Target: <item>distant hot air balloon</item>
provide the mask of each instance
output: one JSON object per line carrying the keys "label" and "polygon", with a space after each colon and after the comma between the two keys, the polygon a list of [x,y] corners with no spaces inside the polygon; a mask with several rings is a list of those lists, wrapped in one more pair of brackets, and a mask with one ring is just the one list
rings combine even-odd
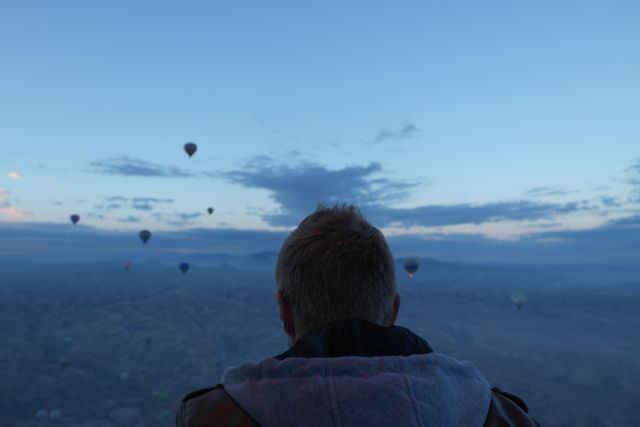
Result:
{"label": "distant hot air balloon", "polygon": [[207,211],[209,214],[210,215],[214,212],[214,208],[213,207],[209,207],[208,209],[207,207]]}
{"label": "distant hot air balloon", "polygon": [[151,345],[153,341],[153,338],[150,336],[148,336],[144,338],[144,341],[147,348],[149,348]]}
{"label": "distant hot air balloon", "polygon": [[127,273],[130,270],[131,266],[131,262],[129,260],[125,260],[123,263],[123,268]]}
{"label": "distant hot air balloon", "polygon": [[518,291],[512,293],[511,298],[512,303],[516,306],[518,310],[521,310],[525,303],[526,303],[527,299],[526,295],[522,292]]}
{"label": "distant hot air balloon", "polygon": [[71,221],[74,225],[78,223],[80,219],[80,216],[76,214],[73,214],[69,216]]}
{"label": "distant hot air balloon", "polygon": [[146,244],[151,237],[152,235],[150,231],[148,230],[142,230],[139,232],[139,236],[143,243]]}
{"label": "distant hot air balloon", "polygon": [[179,269],[181,270],[183,274],[186,274],[190,267],[189,263],[185,262],[181,262],[179,265]]}
{"label": "distant hot air balloon", "polygon": [[190,156],[188,157],[192,157],[193,155],[197,150],[197,146],[195,143],[191,142],[187,142],[184,146],[184,148],[185,152]]}
{"label": "distant hot air balloon", "polygon": [[418,268],[418,264],[416,260],[414,259],[407,259],[404,264],[404,267],[407,273],[409,278],[413,278],[414,275]]}

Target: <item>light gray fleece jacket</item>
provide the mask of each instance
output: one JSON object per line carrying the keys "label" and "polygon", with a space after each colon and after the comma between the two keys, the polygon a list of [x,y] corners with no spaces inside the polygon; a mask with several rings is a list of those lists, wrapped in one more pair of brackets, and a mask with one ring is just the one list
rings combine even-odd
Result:
{"label": "light gray fleece jacket", "polygon": [[225,389],[237,403],[263,427],[300,426],[336,427],[393,426],[401,427],[450,426],[481,427],[487,414],[491,398],[490,384],[471,363],[437,353],[401,356],[361,357],[356,356],[317,358],[292,357],[281,360],[271,358],[256,362],[250,362],[225,370],[222,380]]}

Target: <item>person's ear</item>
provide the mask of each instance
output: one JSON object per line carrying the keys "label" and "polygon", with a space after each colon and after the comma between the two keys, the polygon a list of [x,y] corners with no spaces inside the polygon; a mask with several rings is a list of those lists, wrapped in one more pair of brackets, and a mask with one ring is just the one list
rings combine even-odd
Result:
{"label": "person's ear", "polygon": [[279,307],[280,317],[283,324],[283,329],[288,336],[292,339],[295,337],[295,329],[294,318],[292,310],[290,305],[284,296],[282,291],[278,290],[276,294],[277,299]]}
{"label": "person's ear", "polygon": [[393,326],[395,323],[399,311],[400,305],[400,297],[399,293],[396,292],[396,293],[393,300],[392,306],[392,310],[390,318],[388,324],[388,326]]}

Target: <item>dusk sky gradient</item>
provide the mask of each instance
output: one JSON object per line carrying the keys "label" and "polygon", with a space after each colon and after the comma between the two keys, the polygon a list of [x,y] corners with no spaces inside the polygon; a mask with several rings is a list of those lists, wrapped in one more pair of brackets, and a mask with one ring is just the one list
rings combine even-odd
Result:
{"label": "dusk sky gradient", "polygon": [[[624,219],[640,227],[640,2],[635,1],[349,2],[238,1],[234,2],[18,2],[0,3],[0,223],[68,223],[71,212],[81,215],[81,223],[102,230],[151,230],[221,229],[286,231],[295,225],[320,202],[357,202],[369,219],[389,236],[435,239],[472,235],[501,240],[528,239],[543,232],[546,245],[578,233],[617,227]],[[186,141],[196,142],[200,149],[190,160],[181,148]],[[217,209],[211,217],[205,212],[208,205]]]}

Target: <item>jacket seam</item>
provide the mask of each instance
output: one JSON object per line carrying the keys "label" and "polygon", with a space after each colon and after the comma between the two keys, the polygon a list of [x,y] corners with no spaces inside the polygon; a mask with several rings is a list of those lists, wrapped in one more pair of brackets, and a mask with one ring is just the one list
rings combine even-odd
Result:
{"label": "jacket seam", "polygon": [[[418,407],[416,403],[417,401],[414,391],[413,387],[406,374],[403,374],[402,377],[406,385],[408,394],[411,400],[412,405],[414,410],[415,416],[419,423],[418,425],[426,425],[423,419],[422,414]],[[396,371],[400,372],[399,360],[393,361],[396,366]]]}
{"label": "jacket seam", "polygon": [[332,377],[328,373],[328,361],[325,361],[323,368],[323,373],[325,380],[329,402],[330,412],[334,427],[341,427],[342,425],[339,412],[338,407],[337,399],[335,393],[335,389]]}

